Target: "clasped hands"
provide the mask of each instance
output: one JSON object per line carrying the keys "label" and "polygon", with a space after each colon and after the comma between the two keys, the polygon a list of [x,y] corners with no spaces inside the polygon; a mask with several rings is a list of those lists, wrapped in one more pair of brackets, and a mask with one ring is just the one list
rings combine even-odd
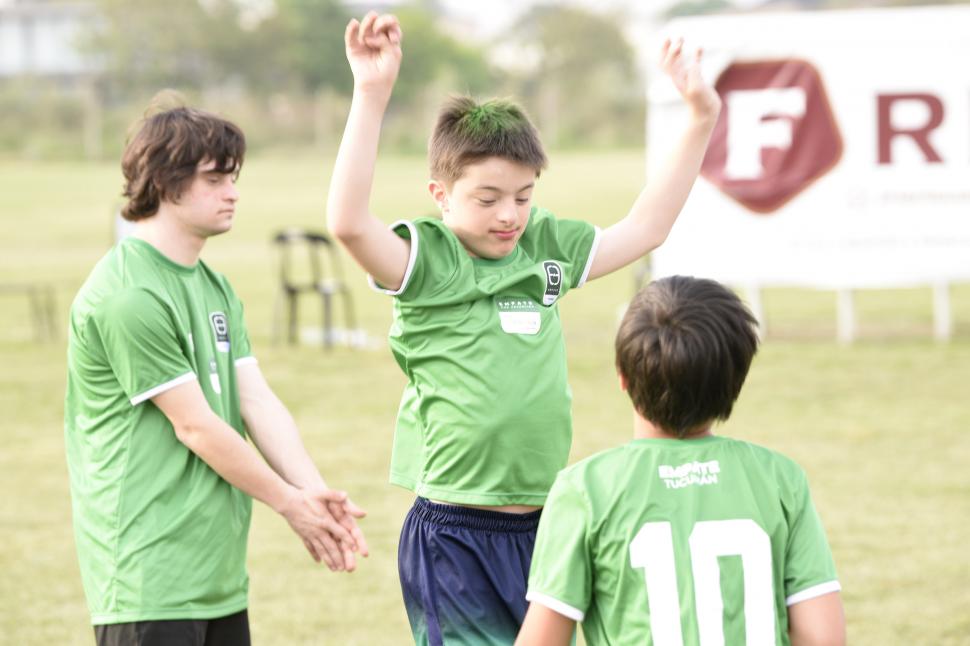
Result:
{"label": "clasped hands", "polygon": [[367,556],[369,552],[365,538],[355,519],[365,517],[366,512],[352,502],[346,492],[322,487],[292,488],[286,504],[280,512],[303,542],[306,548],[315,561],[323,561],[331,571],[344,571],[351,572],[356,569],[356,555]]}

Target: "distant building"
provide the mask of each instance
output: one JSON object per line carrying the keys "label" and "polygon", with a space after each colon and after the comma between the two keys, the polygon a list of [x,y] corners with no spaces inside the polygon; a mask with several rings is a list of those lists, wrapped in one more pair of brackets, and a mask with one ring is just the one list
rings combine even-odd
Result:
{"label": "distant building", "polygon": [[98,17],[93,3],[81,1],[9,0],[0,4],[0,80],[23,76],[41,76],[69,82],[100,70],[92,59],[81,52],[78,41],[82,33]]}

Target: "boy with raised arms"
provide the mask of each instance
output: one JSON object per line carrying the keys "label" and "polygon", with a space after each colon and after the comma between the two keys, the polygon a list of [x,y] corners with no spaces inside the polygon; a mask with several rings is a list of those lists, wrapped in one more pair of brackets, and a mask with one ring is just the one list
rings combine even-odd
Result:
{"label": "boy with raised arms", "polygon": [[570,393],[557,303],[569,290],[621,268],[642,257],[665,240],[695,180],[721,104],[715,91],[700,78],[697,56],[683,55],[681,42],[664,45],[664,67],[690,108],[691,119],[669,161],[637,198],[628,214],[603,231],[583,221],[562,219],[532,204],[534,188],[547,159],[536,131],[519,107],[508,101],[453,98],[441,110],[429,143],[429,192],[442,217],[398,221],[389,228],[369,210],[380,128],[402,59],[402,31],[394,16],[371,13],[348,24],[344,44],[355,81],[351,110],[331,179],[328,203],[328,227],[369,275],[376,288],[394,297],[394,322],[389,336],[392,353],[409,380],[401,401],[392,453],[391,482],[414,491],[418,497],[402,528],[398,561],[404,599],[415,642],[435,644],[511,644],[526,611],[525,586],[539,513],[557,471],[565,466],[571,442]]}
{"label": "boy with raised arms", "polygon": [[805,474],[794,462],[768,449],[712,434],[713,422],[728,419],[758,345],[755,319],[734,294],[714,281],[675,276],[651,283],[634,298],[616,336],[616,364],[621,387],[629,394],[634,410],[634,440],[620,447],[602,452],[561,471],[553,486],[540,523],[527,590],[531,605],[516,646],[564,646],[570,643],[576,622],[581,622],[589,646],[649,644],[664,646],[731,644],[841,646],[845,640],[844,618],[832,555],[809,492]]}

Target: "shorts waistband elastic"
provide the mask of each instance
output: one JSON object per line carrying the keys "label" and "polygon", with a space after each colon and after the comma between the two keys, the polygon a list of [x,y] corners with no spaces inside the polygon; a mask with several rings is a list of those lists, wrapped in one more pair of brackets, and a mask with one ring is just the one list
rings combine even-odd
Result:
{"label": "shorts waistband elastic", "polygon": [[420,520],[440,525],[448,525],[483,531],[498,531],[507,533],[524,532],[536,532],[541,514],[541,510],[522,514],[487,510],[457,505],[436,503],[419,496],[415,501],[411,512]]}

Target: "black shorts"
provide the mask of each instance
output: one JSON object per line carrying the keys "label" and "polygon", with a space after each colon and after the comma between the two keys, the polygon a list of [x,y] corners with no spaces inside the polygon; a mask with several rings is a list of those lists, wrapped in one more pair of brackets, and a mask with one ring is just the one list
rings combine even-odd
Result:
{"label": "black shorts", "polygon": [[97,646],[251,646],[250,635],[247,610],[224,617],[206,620],[156,620],[114,624],[98,625],[94,627]]}

